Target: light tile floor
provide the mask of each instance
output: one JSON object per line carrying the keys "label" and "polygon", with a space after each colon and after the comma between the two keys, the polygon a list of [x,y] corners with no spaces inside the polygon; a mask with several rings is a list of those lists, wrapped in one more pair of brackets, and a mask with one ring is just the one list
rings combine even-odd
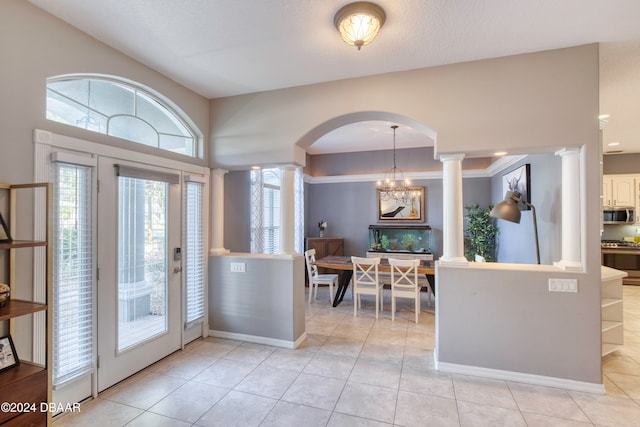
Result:
{"label": "light tile floor", "polygon": [[[604,359],[603,367],[606,395],[596,395],[538,386],[439,372],[433,369],[434,323],[433,307],[427,306],[425,294],[419,325],[412,322],[413,314],[410,302],[400,303],[396,321],[391,323],[389,311],[383,311],[379,320],[374,319],[372,302],[364,301],[363,313],[354,319],[350,296],[337,308],[329,307],[327,288],[321,288],[318,300],[309,306],[306,314],[308,339],[300,349],[290,350],[224,339],[209,338],[197,341],[101,394],[98,398],[83,404],[80,412],[56,417],[55,426],[310,426],[574,426],[640,426],[640,287],[624,286],[625,347]],[[385,294],[385,308],[390,309],[389,295]]]}

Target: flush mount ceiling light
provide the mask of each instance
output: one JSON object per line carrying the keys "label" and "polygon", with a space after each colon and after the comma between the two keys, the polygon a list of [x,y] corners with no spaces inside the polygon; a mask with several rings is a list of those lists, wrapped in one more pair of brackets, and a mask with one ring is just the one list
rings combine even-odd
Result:
{"label": "flush mount ceiling light", "polygon": [[373,3],[367,2],[356,2],[343,6],[335,15],[334,20],[334,24],[336,28],[340,33],[343,39],[347,44],[355,46],[360,50],[362,46],[371,43],[384,23],[386,18],[384,10],[379,6]]}

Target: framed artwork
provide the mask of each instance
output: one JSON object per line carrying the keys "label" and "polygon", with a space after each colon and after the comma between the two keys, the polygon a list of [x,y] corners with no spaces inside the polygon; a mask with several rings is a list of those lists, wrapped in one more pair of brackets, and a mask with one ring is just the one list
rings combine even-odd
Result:
{"label": "framed artwork", "polygon": [[0,215],[0,242],[9,242],[12,240],[10,234],[9,235],[9,230],[5,221],[1,214]]}
{"label": "framed artwork", "polygon": [[400,221],[421,222],[425,222],[424,208],[425,210],[425,187],[410,187],[410,191],[406,197],[402,199],[396,200],[391,192],[377,189],[378,212],[378,221]]}
{"label": "framed artwork", "polygon": [[13,342],[9,334],[8,335],[0,338],[0,371],[5,371],[3,370],[9,369],[19,364],[19,360],[17,356]]}
{"label": "framed artwork", "polygon": [[[520,193],[522,199],[530,203],[531,203],[530,196],[530,164],[525,164],[505,174],[502,179],[503,187],[503,198],[507,191],[516,191]],[[518,204],[520,210],[530,210],[530,207],[520,202]]]}

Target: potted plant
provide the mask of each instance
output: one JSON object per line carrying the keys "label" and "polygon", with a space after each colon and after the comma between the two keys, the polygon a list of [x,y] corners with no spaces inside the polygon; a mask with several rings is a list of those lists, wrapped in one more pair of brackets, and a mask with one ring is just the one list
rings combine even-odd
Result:
{"label": "potted plant", "polygon": [[498,230],[495,219],[489,215],[492,205],[487,208],[481,208],[477,203],[472,205],[465,205],[467,225],[465,232],[465,257],[471,261],[475,261],[477,256],[486,261],[495,261],[496,237]]}

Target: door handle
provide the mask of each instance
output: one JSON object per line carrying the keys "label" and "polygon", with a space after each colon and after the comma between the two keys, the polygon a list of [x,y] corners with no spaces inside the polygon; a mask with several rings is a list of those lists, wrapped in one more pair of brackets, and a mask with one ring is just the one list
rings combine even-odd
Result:
{"label": "door handle", "polygon": [[175,268],[174,266],[173,273],[180,273],[182,271],[182,267],[178,266],[176,266]]}

